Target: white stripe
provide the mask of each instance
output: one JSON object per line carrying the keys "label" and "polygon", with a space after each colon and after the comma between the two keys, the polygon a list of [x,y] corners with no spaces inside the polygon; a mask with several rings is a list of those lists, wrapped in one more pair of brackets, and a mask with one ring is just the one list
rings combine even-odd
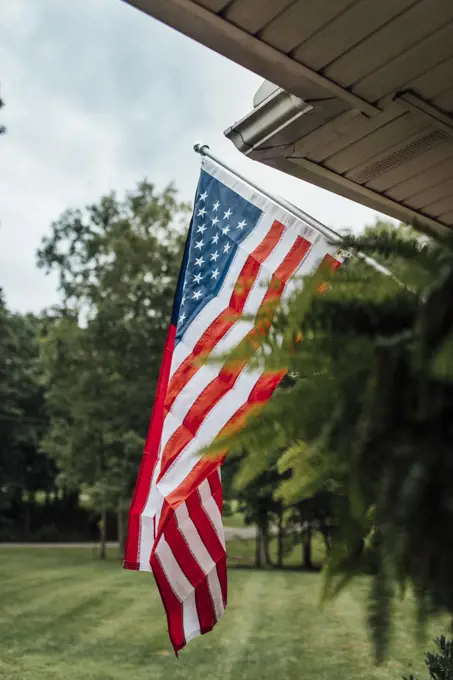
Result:
{"label": "white stripe", "polygon": [[[211,489],[208,480],[205,480],[199,485],[198,490],[200,495],[201,501],[207,516],[216,532],[218,537],[224,548],[226,547],[225,543],[223,522],[222,521],[222,517],[219,508],[212,495]],[[218,469],[220,474],[220,466]]]}
{"label": "white stripe", "polygon": [[183,626],[185,639],[186,643],[195,638],[201,635],[200,625],[196,606],[195,591],[183,602]]}
{"label": "white stripe", "polygon": [[[146,565],[149,561],[155,538],[154,531],[154,527],[158,525],[161,510],[164,500],[157,487],[156,482],[158,470],[156,464],[146,503],[140,519],[140,532],[138,552],[140,565]],[[140,566],[140,570],[149,570],[145,567]]]}
{"label": "white stripe", "polygon": [[216,566],[202,540],[196,527],[190,516],[185,501],[176,509],[175,514],[177,519],[178,527],[194,557],[205,574],[207,574]]}
{"label": "white stripe", "polygon": [[144,511],[140,517],[140,532],[138,544],[138,553],[139,571],[151,571],[150,560],[151,553],[154,541],[154,521],[152,516],[146,515]]}
{"label": "white stripe", "polygon": [[182,503],[175,512],[179,528],[189,548],[202,570],[207,576],[207,582],[210,592],[213,605],[217,620],[222,616],[224,609],[221,588],[216,566],[204,544],[194,523],[189,515],[186,503]]}
{"label": "white stripe", "polygon": [[224,609],[223,599],[220,582],[218,577],[217,570],[215,569],[209,573],[207,578],[208,584],[210,591],[216,617],[217,622],[223,615],[225,608]]}
{"label": "white stripe", "polygon": [[183,603],[194,590],[194,588],[183,572],[176,559],[164,535],[162,533],[155,551],[168,582],[177,598]]}

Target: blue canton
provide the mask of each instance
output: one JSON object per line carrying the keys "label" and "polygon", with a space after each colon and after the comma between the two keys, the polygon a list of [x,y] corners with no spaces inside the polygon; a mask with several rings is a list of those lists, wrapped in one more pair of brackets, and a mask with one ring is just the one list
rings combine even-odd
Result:
{"label": "blue canton", "polygon": [[181,274],[176,297],[173,322],[177,325],[176,344],[180,341],[187,328],[208,302],[217,296],[239,245],[255,227],[261,215],[262,211],[235,192],[207,173],[202,170],[196,196],[190,235],[187,243],[183,266],[185,270]]}

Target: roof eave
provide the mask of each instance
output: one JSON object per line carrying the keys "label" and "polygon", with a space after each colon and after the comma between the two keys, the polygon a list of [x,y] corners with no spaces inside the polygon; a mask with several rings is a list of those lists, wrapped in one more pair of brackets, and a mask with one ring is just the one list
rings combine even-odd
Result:
{"label": "roof eave", "polygon": [[432,236],[451,236],[451,229],[445,225],[368,188],[358,184],[306,158],[290,158],[294,146],[290,144],[286,149],[279,148],[278,153],[264,156],[259,147],[268,142],[268,147],[272,147],[271,139],[302,115],[314,109],[302,100],[280,89],[239,121],[225,130],[224,134],[236,147],[241,153],[286,173],[354,201],[360,200],[363,205],[388,215],[402,222],[407,223]]}

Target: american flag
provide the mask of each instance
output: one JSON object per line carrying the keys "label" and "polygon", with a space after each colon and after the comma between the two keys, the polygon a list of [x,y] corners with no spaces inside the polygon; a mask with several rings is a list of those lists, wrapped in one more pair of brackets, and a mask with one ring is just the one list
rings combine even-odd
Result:
{"label": "american flag", "polygon": [[227,597],[226,553],[222,519],[221,458],[201,457],[199,452],[221,435],[240,429],[252,411],[267,401],[283,377],[283,373],[250,369],[245,360],[201,363],[206,356],[225,356],[241,343],[253,341],[257,323],[293,290],[299,277],[313,272],[326,257],[336,266],[331,254],[333,249],[320,233],[209,159],[204,158],[175,298],[173,314],[164,353],[153,412],[130,512],[125,568],[153,572],[166,611],[170,638],[176,652],[192,639],[211,630],[224,613]]}

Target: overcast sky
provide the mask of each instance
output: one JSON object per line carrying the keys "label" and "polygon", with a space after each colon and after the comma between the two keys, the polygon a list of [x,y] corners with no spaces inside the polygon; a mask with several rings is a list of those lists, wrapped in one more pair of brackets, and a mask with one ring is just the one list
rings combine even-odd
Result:
{"label": "overcast sky", "polygon": [[81,207],[113,189],[121,194],[145,177],[162,187],[173,179],[186,199],[191,199],[197,184],[200,158],[192,150],[194,141],[202,140],[219,156],[263,186],[289,198],[307,212],[334,228],[349,227],[356,229],[374,220],[375,212],[245,159],[223,135],[223,131],[252,108],[252,98],[262,79],[148,17],[119,0],[0,0],[0,88],[6,104],[0,115],[0,122],[8,127],[7,135],[0,139],[0,283],[11,309],[36,312],[57,300],[55,281],[36,268],[36,251],[51,222],[67,207]]}

